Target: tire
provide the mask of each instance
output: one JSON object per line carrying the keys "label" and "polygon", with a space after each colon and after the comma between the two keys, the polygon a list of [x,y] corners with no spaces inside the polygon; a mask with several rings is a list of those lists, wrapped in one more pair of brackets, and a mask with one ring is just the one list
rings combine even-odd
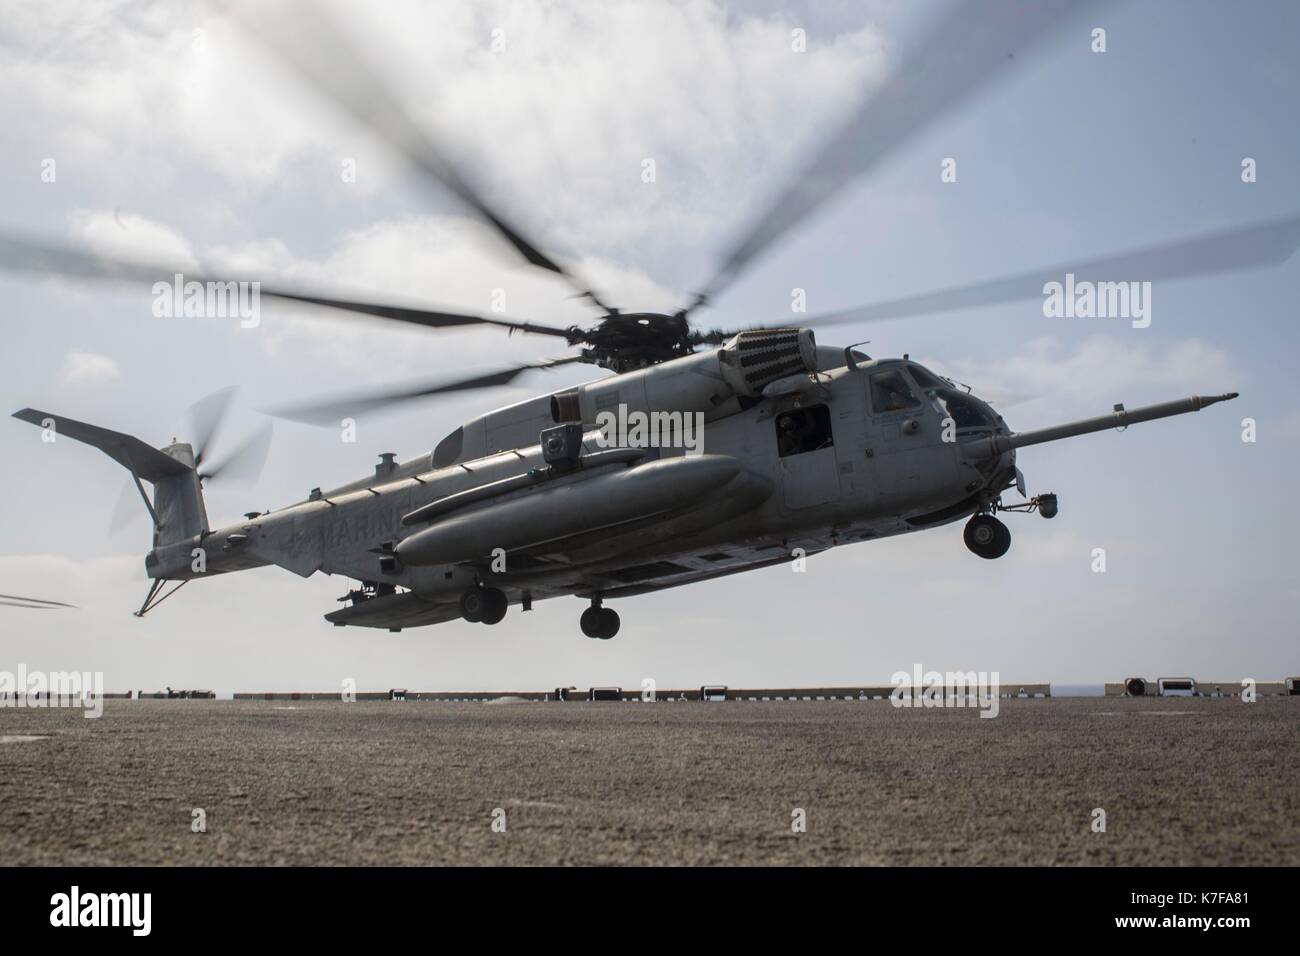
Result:
{"label": "tire", "polygon": [[1008,527],[1003,523],[999,521],[997,523],[997,538],[996,538],[994,558],[1000,557],[1006,554],[1011,545],[1011,533]]}
{"label": "tire", "polygon": [[601,608],[599,612],[600,616],[598,638],[602,640],[609,640],[618,633],[621,623],[619,615],[614,610],[607,608]]}
{"label": "tire", "polygon": [[478,623],[482,621],[488,605],[488,600],[485,596],[486,589],[479,587],[473,587],[466,590],[461,596],[460,605],[462,616],[467,622]]}
{"label": "tire", "polygon": [[980,514],[973,517],[966,525],[963,536],[966,545],[971,552],[984,559],[992,560],[1003,556],[1010,547],[1011,539],[1010,531],[1002,522],[990,515]]}
{"label": "tire", "polygon": [[501,590],[494,588],[484,588],[485,605],[484,611],[481,617],[481,623],[488,625],[494,625],[500,623],[506,615],[509,604],[506,594]]}
{"label": "tire", "polygon": [[590,638],[599,638],[601,630],[601,609],[593,607],[589,607],[582,614],[580,618],[580,627],[584,635]]}

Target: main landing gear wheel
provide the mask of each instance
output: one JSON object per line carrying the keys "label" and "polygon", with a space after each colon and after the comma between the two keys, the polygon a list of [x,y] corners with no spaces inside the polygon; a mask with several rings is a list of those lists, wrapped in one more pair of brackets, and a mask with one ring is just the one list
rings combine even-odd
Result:
{"label": "main landing gear wheel", "polygon": [[590,607],[580,616],[580,628],[587,637],[605,640],[609,639],[616,635],[620,627],[620,619],[618,614],[611,609],[600,607]]}
{"label": "main landing gear wheel", "polygon": [[508,607],[508,600],[504,592],[498,589],[478,586],[467,589],[461,597],[460,604],[463,618],[471,623],[498,624],[504,617]]}
{"label": "main landing gear wheel", "polygon": [[983,559],[995,559],[1004,555],[1010,547],[1011,537],[1009,529],[1000,521],[991,515],[981,513],[971,518],[964,529],[964,541],[969,550]]}

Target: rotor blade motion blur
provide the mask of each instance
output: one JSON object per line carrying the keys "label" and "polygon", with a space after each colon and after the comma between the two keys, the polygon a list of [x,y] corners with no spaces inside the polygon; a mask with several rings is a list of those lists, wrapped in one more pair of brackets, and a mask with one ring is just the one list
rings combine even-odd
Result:
{"label": "rotor blade motion blur", "polygon": [[324,402],[281,407],[269,411],[273,416],[315,425],[335,425],[344,418],[382,409],[419,398],[440,394],[506,385],[525,372],[535,369],[546,369],[582,361],[581,357],[573,356],[535,363],[523,364],[479,374],[471,377],[450,381],[410,383],[383,391],[362,393],[343,398],[334,398]]}
{"label": "rotor blade motion blur", "polygon": [[139,506],[140,499],[138,489],[132,480],[128,479],[123,483],[122,488],[110,519],[109,528],[109,534],[115,534],[125,528],[144,515]]}
{"label": "rotor blade motion blur", "polygon": [[232,479],[252,482],[259,476],[268,457],[273,429],[272,423],[266,423],[232,451],[218,459],[215,464],[207,465],[200,471],[200,479],[209,480],[220,477],[224,480]]}
{"label": "rotor blade motion blur", "polygon": [[0,594],[0,604],[18,607],[26,607],[34,609],[75,608],[75,605],[60,602],[14,595]]}
{"label": "rotor blade motion blur", "polygon": [[190,427],[189,436],[195,456],[196,465],[201,466],[205,460],[210,444],[218,432],[227,414],[236,391],[235,387],[228,387],[211,394],[196,402],[189,410]]}
{"label": "rotor blade motion blur", "polygon": [[[207,283],[206,279],[178,268],[124,256],[111,256],[35,238],[0,232],[0,268],[12,270],[100,280],[136,281],[150,284],[161,281],[170,283],[177,274],[183,274],[187,282]],[[258,295],[314,305],[434,328],[486,324],[531,334],[539,334],[568,339],[571,334],[566,330],[517,320],[370,302],[361,300],[313,295],[306,292],[270,289],[258,282]]]}
{"label": "rotor blade motion blur", "polygon": [[283,292],[262,293],[279,298],[311,304],[435,328],[480,324],[492,325],[530,334],[539,334],[568,339],[571,335],[566,329],[514,320],[391,305],[377,304]]}
{"label": "rotor blade motion blur", "polygon": [[217,478],[253,481],[259,476],[268,456],[272,432],[272,423],[266,423],[234,449],[212,463],[212,446],[226,418],[237,389],[228,387],[205,397],[194,404],[189,411],[192,446],[195,456],[195,465],[201,479],[208,480]]}
{"label": "rotor blade motion blur", "polygon": [[387,85],[371,69],[337,24],[316,6],[297,1],[281,4],[245,3],[234,6],[235,15],[252,37],[265,45],[276,57],[290,67],[306,84],[389,145],[417,169],[448,190],[506,240],[530,264],[565,278],[581,295],[606,312],[615,312],[578,278],[535,245],[481,197],[428,134],[421,130]]}
{"label": "rotor blade motion blur", "polygon": [[1063,282],[1067,275],[1073,275],[1075,283],[1092,282],[1098,283],[1144,281],[1211,275],[1277,265],[1289,259],[1300,245],[1300,216],[1263,224],[1224,231],[1194,239],[1147,247],[1126,253],[993,280],[810,317],[801,323],[810,327],[893,319],[1043,297],[1046,282]]}
{"label": "rotor blade motion blur", "polygon": [[732,249],[713,278],[686,308],[687,314],[717,296],[735,280],[755,257],[853,181],[880,163],[999,74],[1013,68],[1017,58],[1066,17],[1092,4],[1095,0],[961,0],[875,94],[868,96]]}

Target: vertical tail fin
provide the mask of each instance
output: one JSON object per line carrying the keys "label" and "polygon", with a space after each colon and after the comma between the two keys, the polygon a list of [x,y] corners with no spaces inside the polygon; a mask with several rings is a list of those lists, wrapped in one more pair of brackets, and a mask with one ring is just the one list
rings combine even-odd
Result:
{"label": "vertical tail fin", "polygon": [[[154,548],[178,543],[210,530],[193,450],[188,443],[176,443],[159,450],[132,436],[38,410],[27,408],[15,413],[14,417],[42,428],[47,442],[56,442],[59,437],[68,437],[98,448],[129,471],[134,479],[154,524]],[[154,487],[154,497],[150,499],[141,482],[150,482]]]}
{"label": "vertical tail fin", "polygon": [[177,443],[161,448],[162,453],[186,466],[186,472],[166,475],[154,481],[153,509],[155,514],[155,548],[174,544],[210,530],[200,479],[194,464],[195,458],[192,446],[186,443]]}

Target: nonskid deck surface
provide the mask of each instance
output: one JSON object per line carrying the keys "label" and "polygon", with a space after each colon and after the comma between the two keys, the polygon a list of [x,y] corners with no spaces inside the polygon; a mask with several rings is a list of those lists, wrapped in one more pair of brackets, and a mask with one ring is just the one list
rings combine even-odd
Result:
{"label": "nonskid deck surface", "polygon": [[[495,863],[1090,864],[1300,864],[1300,699],[1270,697],[1254,703],[1204,698],[1002,700],[997,718],[981,719],[977,709],[907,710],[884,701],[676,703],[509,703],[250,701],[106,701],[103,717],[87,720],[79,709],[0,710],[0,856],[9,864],[491,864]],[[1092,829],[1098,807],[1105,811],[1105,833]]]}

